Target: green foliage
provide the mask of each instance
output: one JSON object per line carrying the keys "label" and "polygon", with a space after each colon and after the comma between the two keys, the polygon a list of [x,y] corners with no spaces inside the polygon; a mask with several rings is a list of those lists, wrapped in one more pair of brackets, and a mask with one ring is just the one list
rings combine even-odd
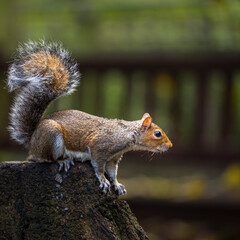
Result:
{"label": "green foliage", "polygon": [[27,152],[24,153],[20,151],[9,151],[2,149],[0,149],[0,163],[3,162],[16,161],[16,160],[18,161],[22,161],[26,159],[27,157]]}
{"label": "green foliage", "polygon": [[222,121],[223,109],[222,107],[224,103],[224,99],[223,99],[225,87],[224,77],[222,73],[218,72],[214,71],[209,77],[208,86],[207,97],[208,106],[207,113],[207,124],[205,134],[204,132],[206,144],[214,145],[214,144],[221,136],[219,130],[221,127]]}
{"label": "green foliage", "polygon": [[190,142],[195,130],[194,127],[194,117],[196,113],[197,90],[196,81],[196,76],[190,72],[184,72],[180,77],[180,98],[179,109],[180,115],[178,127],[179,126],[178,132],[179,130],[180,140],[181,144],[188,143]]}
{"label": "green foliage", "polygon": [[0,127],[1,137],[6,137],[7,133],[6,132],[6,126],[8,123],[8,117],[7,113],[9,109],[10,105],[10,95],[7,93],[5,83],[3,80],[4,78],[4,76],[0,75],[0,99],[1,107],[0,123]]}
{"label": "green foliage", "polygon": [[236,162],[225,166],[207,165],[194,163],[190,165],[184,164],[178,161],[169,160],[169,163],[161,164],[160,168],[157,162],[148,162],[148,164],[143,162],[138,162],[138,164],[126,160],[120,164],[119,173],[119,181],[125,185],[128,193],[124,198],[147,198],[162,199],[180,202],[190,202],[208,200],[214,201],[239,202],[240,198],[239,188],[240,190],[240,164]]}
{"label": "green foliage", "polygon": [[130,52],[134,53],[138,52],[155,51],[197,51],[201,50],[232,51],[239,51],[240,47],[240,31],[239,27],[240,19],[239,15],[240,5],[239,1],[228,1],[224,0],[220,1],[181,0],[161,1],[154,0],[148,1],[112,1],[108,0],[102,1],[80,1],[66,0],[54,1],[38,0],[34,1],[26,0],[20,0],[16,2],[12,1],[5,1],[1,4],[0,15],[1,19],[0,26],[2,30],[0,34],[0,50],[7,58],[10,52],[14,50],[19,41],[25,41],[29,39],[35,39],[43,38],[61,41],[69,48],[81,57],[91,54],[95,54],[103,52]]}
{"label": "green foliage", "polygon": [[230,190],[234,190],[239,191],[240,185],[240,164],[238,163],[234,163],[227,167],[223,174],[222,175],[222,180],[226,188],[226,189]]}
{"label": "green foliage", "polygon": [[233,107],[233,123],[232,121],[234,131],[233,135],[236,140],[236,142],[240,142],[240,106],[240,73],[238,72],[235,76],[233,83],[232,95],[233,95],[232,101]]}
{"label": "green foliage", "polygon": [[121,109],[124,108],[123,103],[124,103],[126,87],[124,86],[125,80],[124,82],[124,77],[118,72],[112,71],[105,75],[101,82],[104,93],[103,98],[103,104],[104,108],[103,113],[105,117],[112,118],[121,117],[119,114],[121,113]]}

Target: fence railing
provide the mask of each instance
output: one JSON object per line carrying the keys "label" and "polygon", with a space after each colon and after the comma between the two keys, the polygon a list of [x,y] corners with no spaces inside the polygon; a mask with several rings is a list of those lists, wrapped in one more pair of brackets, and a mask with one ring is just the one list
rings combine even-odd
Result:
{"label": "fence railing", "polygon": [[[65,105],[95,114],[100,116],[124,118],[129,120],[135,118],[140,118],[144,112],[149,112],[153,117],[154,121],[167,131],[175,146],[170,154],[175,157],[194,158],[214,158],[226,160],[235,159],[240,159],[240,100],[240,76],[239,72],[240,62],[240,54],[200,53],[198,54],[167,54],[157,54],[136,56],[116,55],[112,56],[104,55],[86,60],[79,60],[82,77],[81,85],[77,93],[67,100],[61,100],[53,106],[51,110],[55,110]],[[5,133],[1,138],[1,146],[10,146]],[[0,64],[2,71],[6,71],[6,65]],[[7,111],[1,113],[7,116]]]}

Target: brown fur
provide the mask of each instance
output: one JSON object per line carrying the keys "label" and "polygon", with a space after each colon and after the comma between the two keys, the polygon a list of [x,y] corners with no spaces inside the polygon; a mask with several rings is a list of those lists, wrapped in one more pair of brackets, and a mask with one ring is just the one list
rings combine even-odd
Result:
{"label": "brown fur", "polygon": [[40,72],[43,78],[47,74],[51,73],[51,78],[50,83],[51,87],[57,87],[57,88],[59,92],[64,91],[64,90],[68,83],[68,77],[69,79],[68,73],[62,61],[54,55],[49,54],[49,53],[42,52],[38,52],[34,54],[31,54],[26,62],[25,61],[24,70],[26,75],[34,75],[39,73]]}
{"label": "brown fur", "polygon": [[[54,142],[56,137],[61,134],[63,134],[64,144],[68,150],[78,152],[87,152],[87,147],[90,147],[93,160],[97,162],[99,166],[101,166],[114,155],[121,155],[125,152],[133,150],[145,150],[157,152],[160,146],[164,147],[166,150],[172,146],[171,142],[163,131],[148,118],[146,123],[144,120],[132,121],[127,121],[115,119],[107,119],[95,116],[76,110],[66,110],[64,111],[56,112],[43,119],[34,133],[31,140],[30,153],[39,157],[47,158],[56,161],[50,153],[51,153],[50,149]],[[153,135],[155,130],[160,130],[162,134],[162,138],[158,139]],[[138,137],[134,139],[134,130],[139,133]]]}
{"label": "brown fur", "polygon": [[[57,136],[62,134],[62,127],[56,122],[50,119],[42,120],[34,132],[31,139],[30,146],[30,151],[33,155],[35,157],[42,160],[42,161],[46,160],[47,161],[55,161],[58,159],[54,159],[53,148],[56,137]],[[45,133],[47,134],[43,134],[43,132]]]}

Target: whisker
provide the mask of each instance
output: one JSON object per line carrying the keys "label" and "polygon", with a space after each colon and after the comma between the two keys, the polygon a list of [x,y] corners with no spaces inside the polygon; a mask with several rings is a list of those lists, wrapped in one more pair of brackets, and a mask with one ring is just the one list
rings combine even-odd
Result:
{"label": "whisker", "polygon": [[153,155],[154,157],[155,152],[151,152],[151,154],[149,160],[150,161],[154,160],[153,159]]}

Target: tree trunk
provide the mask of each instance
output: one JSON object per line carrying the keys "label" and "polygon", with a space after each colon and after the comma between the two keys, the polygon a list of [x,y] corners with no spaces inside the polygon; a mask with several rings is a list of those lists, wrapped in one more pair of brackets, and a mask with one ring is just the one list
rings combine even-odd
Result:
{"label": "tree trunk", "polygon": [[36,240],[41,239],[45,240],[64,239],[68,240],[81,239],[107,240],[116,239],[148,239],[145,233],[138,223],[136,218],[132,213],[126,201],[121,200],[113,193],[103,194],[99,188],[99,183],[89,162],[81,163],[75,161],[75,166],[70,169],[69,173],[58,173],[58,163],[17,162],[0,163],[0,240],[6,240],[10,239],[17,240]]}

